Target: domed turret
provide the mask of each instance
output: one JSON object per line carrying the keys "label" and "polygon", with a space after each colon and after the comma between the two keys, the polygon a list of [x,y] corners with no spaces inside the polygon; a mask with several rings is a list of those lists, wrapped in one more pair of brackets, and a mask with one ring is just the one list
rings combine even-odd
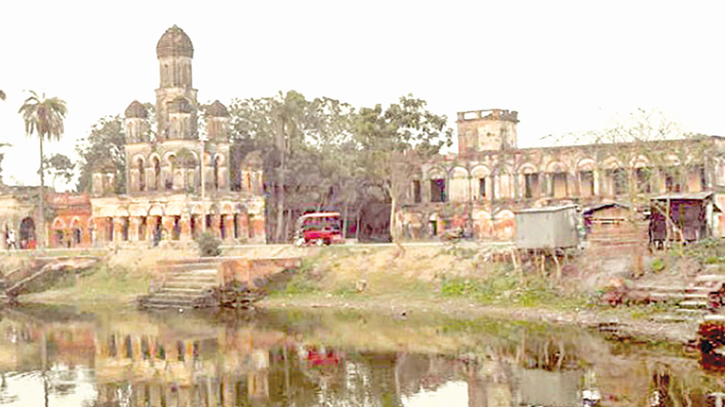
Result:
{"label": "domed turret", "polygon": [[208,115],[212,117],[228,117],[229,113],[225,105],[218,100],[216,100],[211,104],[207,110]]}
{"label": "domed turret", "polygon": [[166,30],[157,43],[157,58],[181,56],[193,58],[193,45],[187,34],[180,28],[175,25],[174,26]]}
{"label": "domed turret", "polygon": [[148,118],[148,112],[142,104],[135,99],[127,108],[124,114],[127,119],[134,118],[144,119]]}

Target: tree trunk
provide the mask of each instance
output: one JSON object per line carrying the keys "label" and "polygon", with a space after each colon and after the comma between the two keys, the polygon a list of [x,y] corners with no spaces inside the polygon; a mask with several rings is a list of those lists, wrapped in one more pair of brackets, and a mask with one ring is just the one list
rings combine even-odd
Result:
{"label": "tree trunk", "polygon": [[277,220],[275,241],[279,243],[284,241],[286,237],[282,236],[285,230],[284,223],[285,195],[285,177],[286,155],[285,128],[284,120],[282,121],[279,132],[278,139],[278,146],[280,153],[280,164],[278,168],[278,181]]}
{"label": "tree trunk", "polygon": [[39,209],[40,213],[39,220],[39,226],[36,232],[36,242],[38,248],[45,248],[45,206],[44,202],[45,198],[44,189],[44,169],[43,165],[44,161],[43,146],[43,137],[42,133],[39,138],[40,154],[40,181],[39,204]]}
{"label": "tree trunk", "polygon": [[342,234],[343,240],[345,240],[347,236],[346,231],[347,233],[347,222],[348,204],[346,201],[344,204],[343,215],[342,230]]}
{"label": "tree trunk", "polygon": [[397,227],[396,216],[397,199],[396,196],[391,194],[391,208],[390,225],[390,229],[391,237],[393,242],[397,248],[397,252],[394,257],[396,258],[400,257],[404,257],[406,253],[405,249],[401,241],[400,235],[398,232],[399,228]]}
{"label": "tree trunk", "polygon": [[360,223],[361,217],[361,209],[359,206],[357,211],[356,218],[356,226],[355,235],[356,243],[359,243],[359,235],[360,227],[361,221]]}

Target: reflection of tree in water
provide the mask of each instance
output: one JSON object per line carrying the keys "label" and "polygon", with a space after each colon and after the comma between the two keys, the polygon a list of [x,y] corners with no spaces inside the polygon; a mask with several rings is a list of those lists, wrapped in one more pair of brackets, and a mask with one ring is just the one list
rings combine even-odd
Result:
{"label": "reflection of tree in water", "polygon": [[12,403],[18,400],[18,395],[9,393],[8,388],[6,377],[6,373],[0,373],[0,404],[7,404]]}

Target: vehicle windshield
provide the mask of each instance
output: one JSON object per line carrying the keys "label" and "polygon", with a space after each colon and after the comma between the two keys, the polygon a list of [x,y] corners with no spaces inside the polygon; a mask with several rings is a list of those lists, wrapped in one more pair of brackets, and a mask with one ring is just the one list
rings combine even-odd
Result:
{"label": "vehicle windshield", "polygon": [[310,216],[301,219],[301,228],[303,231],[312,230],[331,230],[336,231],[340,230],[339,217],[337,216]]}

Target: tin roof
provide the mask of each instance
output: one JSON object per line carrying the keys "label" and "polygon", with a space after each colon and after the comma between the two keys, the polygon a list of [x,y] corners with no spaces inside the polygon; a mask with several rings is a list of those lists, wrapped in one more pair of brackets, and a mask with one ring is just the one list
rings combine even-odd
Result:
{"label": "tin roof", "polygon": [[524,209],[516,211],[516,213],[534,213],[551,212],[555,212],[570,209],[576,209],[577,207],[576,205],[570,204],[572,205],[553,206],[536,208],[532,208]]}
{"label": "tin roof", "polygon": [[651,200],[704,200],[712,196],[713,192],[692,192],[690,193],[673,193],[652,197]]}

